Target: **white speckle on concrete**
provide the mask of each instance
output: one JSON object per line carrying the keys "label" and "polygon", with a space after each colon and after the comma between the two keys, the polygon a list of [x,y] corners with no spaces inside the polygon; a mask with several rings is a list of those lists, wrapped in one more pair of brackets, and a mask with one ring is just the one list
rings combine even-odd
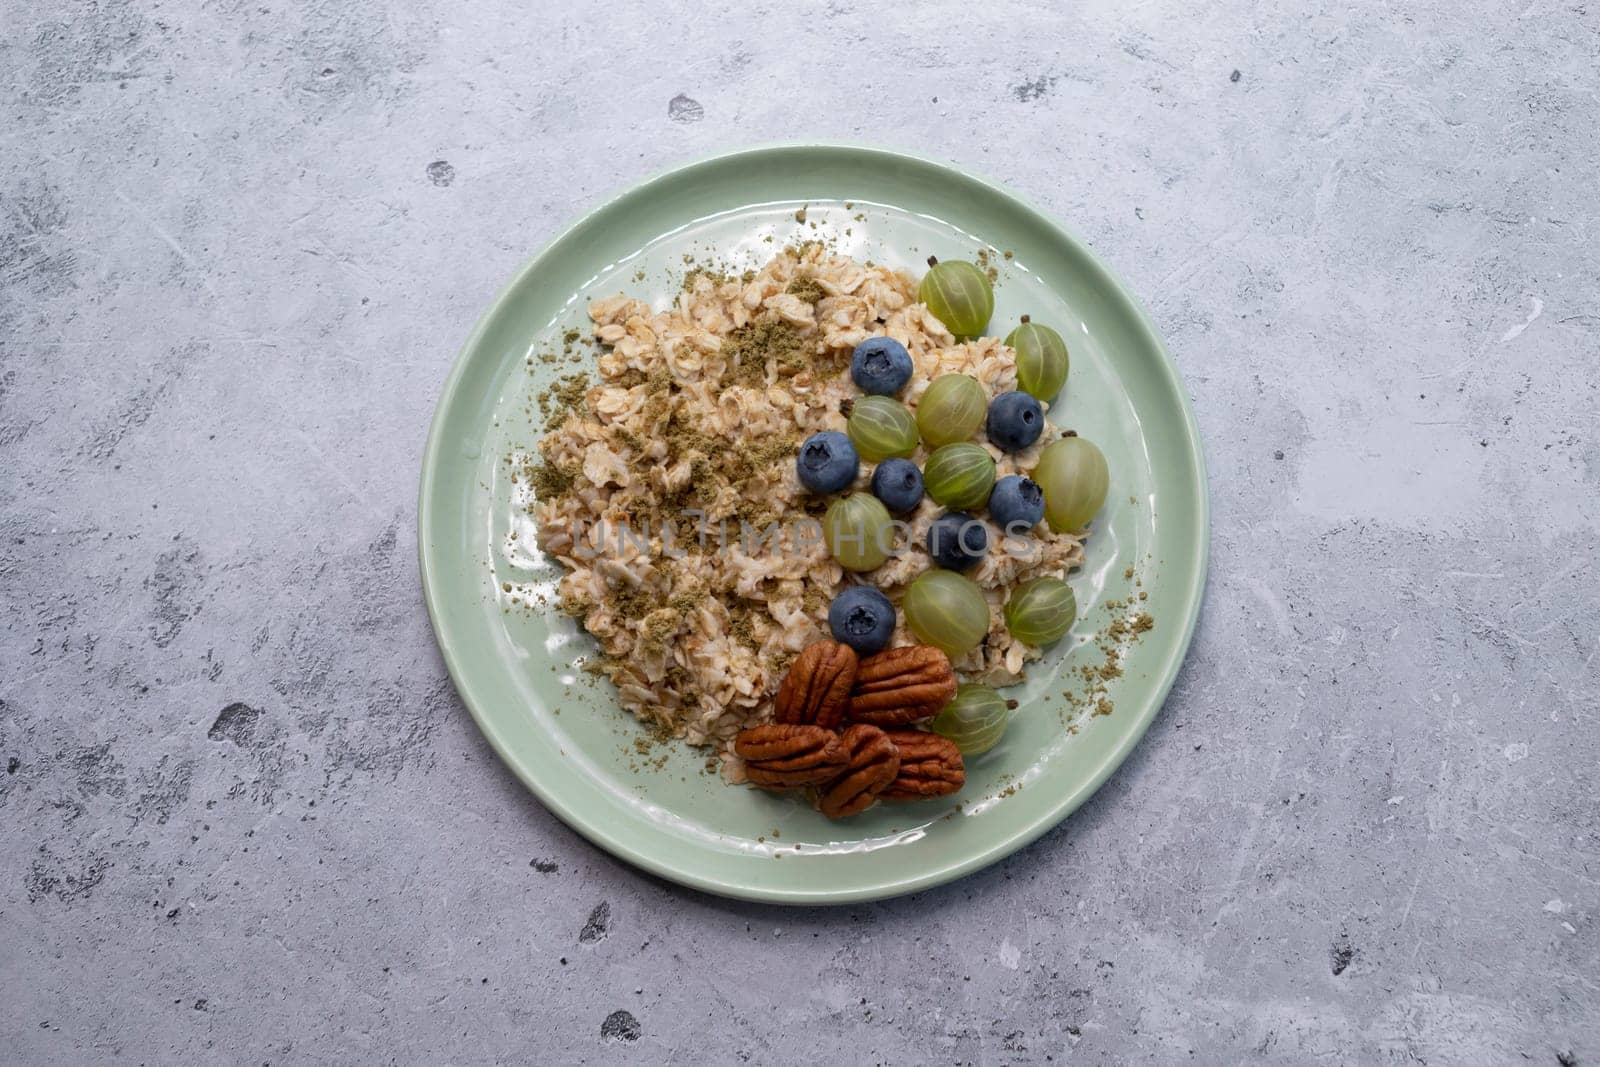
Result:
{"label": "white speckle on concrete", "polygon": [[1518,337],[1543,314],[1544,306],[1543,300],[1530,294],[1528,298],[1530,302],[1530,310],[1525,321],[1512,326],[1505,331],[1500,338],[1500,343],[1506,343]]}
{"label": "white speckle on concrete", "polygon": [[1513,763],[1521,761],[1529,757],[1529,744],[1522,742],[1516,742],[1506,746],[1503,753],[1506,760]]}
{"label": "white speckle on concrete", "polygon": [[1272,618],[1280,636],[1287,636],[1292,630],[1292,626],[1287,608],[1277,594],[1259,577],[1251,576],[1247,580],[1252,593],[1262,604]]}
{"label": "white speckle on concrete", "polygon": [[1021,949],[1007,939],[1001,942],[998,952],[998,958],[1001,965],[1011,970],[1016,970],[1020,965],[1022,954]]}

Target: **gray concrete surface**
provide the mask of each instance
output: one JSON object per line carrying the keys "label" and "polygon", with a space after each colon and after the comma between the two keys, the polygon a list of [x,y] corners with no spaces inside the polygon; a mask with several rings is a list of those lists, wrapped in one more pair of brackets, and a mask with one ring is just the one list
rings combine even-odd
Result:
{"label": "gray concrete surface", "polygon": [[[1236,0],[1075,5],[885,4],[536,4],[0,0],[0,1060],[13,1063],[760,1062],[1600,1063],[1600,818],[1597,814],[1600,232],[1600,9],[1569,2],[1259,5]],[[1135,757],[1069,825],[989,872],[914,898],[829,912],[720,902],[645,878],[586,845],[529,798],[480,740],[445,679],[418,595],[413,496],[426,423],[453,354],[492,291],[564,220],[657,167],[720,148],[807,135],[890,143],[957,160],[1009,183],[1063,217],[1143,293],[1193,391],[1215,481],[1214,569],[1198,639],[1171,702]]]}

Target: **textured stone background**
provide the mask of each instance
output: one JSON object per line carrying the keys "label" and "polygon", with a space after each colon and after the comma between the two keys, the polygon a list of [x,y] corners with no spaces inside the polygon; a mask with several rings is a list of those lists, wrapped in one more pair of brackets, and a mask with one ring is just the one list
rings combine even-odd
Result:
{"label": "textured stone background", "polygon": [[[899,18],[874,3],[545,4],[254,0],[0,0],[0,1060],[19,1062],[589,1061],[815,1060],[1600,1063],[1600,817],[1597,813],[1600,231],[1600,9],[1565,1],[1323,5],[1292,13],[1237,0],[1053,5],[923,3]],[[1115,780],[1062,829],[992,871],[911,899],[825,912],[725,903],[645,878],[577,840],[501,770],[444,679],[417,590],[413,497],[427,420],[453,354],[493,290],[565,220],[658,167],[728,146],[806,136],[860,139],[948,157],[999,178],[1056,212],[1116,266],[1145,298],[1191,388],[1209,449],[1216,511],[1212,579],[1196,645],[1166,712]]]}

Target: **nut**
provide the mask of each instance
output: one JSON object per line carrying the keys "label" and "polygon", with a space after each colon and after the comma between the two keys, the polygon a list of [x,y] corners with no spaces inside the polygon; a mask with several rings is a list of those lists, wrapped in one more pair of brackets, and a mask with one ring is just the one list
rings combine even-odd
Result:
{"label": "nut", "polygon": [[850,756],[845,772],[823,788],[818,799],[818,808],[827,817],[837,819],[864,811],[876,803],[879,795],[897,776],[901,764],[898,749],[883,730],[867,724],[854,724],[841,734],[841,744]]}
{"label": "nut", "polygon": [[958,682],[946,653],[932,646],[912,646],[886,650],[861,661],[857,671],[849,711],[852,720],[888,728],[902,726],[933,716],[955,696]]}
{"label": "nut", "polygon": [[960,750],[952,741],[939,735],[917,730],[894,730],[886,733],[900,753],[900,765],[895,779],[879,794],[883,800],[918,800],[950,795],[961,789],[965,782],[964,763]]}
{"label": "nut", "polygon": [[776,695],[775,718],[779,724],[798,725],[815,725],[831,730],[839,726],[849,705],[851,692],[857,673],[857,656],[849,646],[834,641],[819,641],[807,647],[795,660],[780,686]]}
{"label": "nut", "polygon": [[813,725],[769,724],[744,729],[735,737],[735,752],[744,760],[747,777],[751,783],[766,789],[785,789],[820,783],[836,777],[848,765],[849,755],[834,731]]}

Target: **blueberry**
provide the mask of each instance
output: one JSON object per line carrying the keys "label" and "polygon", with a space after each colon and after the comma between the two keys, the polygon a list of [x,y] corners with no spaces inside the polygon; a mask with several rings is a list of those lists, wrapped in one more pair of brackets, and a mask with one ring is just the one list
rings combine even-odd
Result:
{"label": "blueberry", "polygon": [[936,564],[947,569],[962,571],[970,568],[983,558],[988,548],[988,533],[985,526],[970,515],[960,511],[950,511],[942,515],[931,524],[928,531],[927,546]]}
{"label": "blueberry", "polygon": [[829,609],[828,620],[834,639],[849,646],[860,656],[872,655],[886,648],[895,630],[896,617],[894,607],[886,596],[877,589],[869,586],[854,586],[847,589],[834,600]]}
{"label": "blueberry", "polygon": [[903,515],[916,509],[924,496],[924,484],[922,474],[912,461],[902,458],[890,458],[879,464],[873,472],[870,483],[871,491],[886,507],[892,514]]}
{"label": "blueberry", "polygon": [[807,438],[800,448],[796,462],[798,477],[803,486],[814,493],[824,494],[841,491],[854,482],[859,472],[859,459],[853,444],[844,433],[836,431],[822,431]]}
{"label": "blueberry", "polygon": [[998,395],[991,403],[987,415],[986,433],[991,442],[1005,451],[1016,452],[1025,449],[1038,439],[1044,427],[1043,413],[1039,400],[1028,394],[1017,390]]}
{"label": "blueberry", "polygon": [[891,337],[879,336],[867,339],[856,346],[853,352],[851,364],[851,375],[854,382],[865,394],[893,396],[899,393],[911,378],[913,371],[913,362],[905,347]]}
{"label": "blueberry", "polygon": [[1018,475],[1011,475],[999,479],[992,489],[988,504],[990,519],[1004,531],[1011,533],[1014,526],[1020,526],[1023,533],[1031,529],[1043,518],[1045,507],[1043,490],[1037,483],[1028,478]]}

